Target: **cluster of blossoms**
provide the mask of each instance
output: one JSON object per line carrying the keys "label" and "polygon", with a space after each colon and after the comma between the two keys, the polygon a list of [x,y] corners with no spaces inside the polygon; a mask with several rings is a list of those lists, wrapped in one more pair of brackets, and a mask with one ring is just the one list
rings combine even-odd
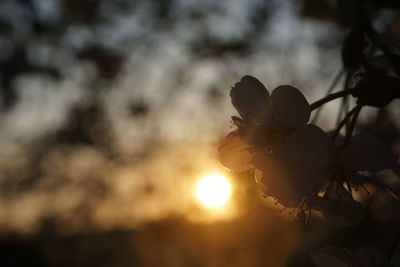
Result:
{"label": "cluster of blossoms", "polygon": [[[379,140],[368,134],[361,134],[343,137],[338,134],[344,123],[331,133],[326,133],[319,127],[309,123],[310,115],[314,106],[309,104],[305,97],[297,88],[287,85],[278,86],[270,93],[260,81],[251,76],[245,76],[232,87],[230,94],[233,105],[241,116],[233,116],[232,119],[237,128],[226,136],[219,146],[219,151],[221,163],[230,170],[238,172],[253,171],[258,188],[267,196],[275,198],[277,202],[287,207],[297,209],[297,214],[302,215],[310,214],[311,209],[321,212],[329,221],[339,227],[357,224],[364,218],[364,206],[353,198],[353,192],[367,183],[386,191],[393,199],[398,200],[396,192],[373,175],[385,169],[391,169],[395,174],[400,175],[400,167],[391,151]],[[360,112],[361,105],[357,105],[347,116],[354,116]],[[349,128],[355,127],[350,123]]]}

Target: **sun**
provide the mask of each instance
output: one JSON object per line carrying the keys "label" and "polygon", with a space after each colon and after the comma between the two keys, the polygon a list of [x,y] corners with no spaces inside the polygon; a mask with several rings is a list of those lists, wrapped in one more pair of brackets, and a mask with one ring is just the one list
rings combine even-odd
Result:
{"label": "sun", "polygon": [[196,186],[196,194],[199,201],[204,205],[210,207],[215,207],[220,206],[226,203],[229,199],[231,195],[231,186],[229,180],[225,177],[221,175],[217,174],[211,174],[203,177],[199,180]]}

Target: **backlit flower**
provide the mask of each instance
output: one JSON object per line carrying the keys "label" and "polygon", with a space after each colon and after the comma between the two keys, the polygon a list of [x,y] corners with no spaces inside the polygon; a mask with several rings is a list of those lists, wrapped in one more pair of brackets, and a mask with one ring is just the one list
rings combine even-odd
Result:
{"label": "backlit flower", "polygon": [[260,81],[251,76],[244,76],[241,80],[232,87],[230,94],[233,106],[237,109],[241,117],[231,117],[238,128],[230,133],[222,142],[219,147],[219,152],[221,157],[221,161],[224,166],[234,171],[245,171],[254,167],[251,163],[252,156],[258,149],[264,149],[267,145],[270,150],[272,146],[281,142],[297,128],[306,124],[310,115],[310,110],[308,102],[298,89],[287,85],[277,87],[270,96],[268,91]]}
{"label": "backlit flower", "polygon": [[278,142],[293,130],[306,124],[310,116],[310,108],[308,103],[303,94],[297,88],[287,85],[281,85],[274,89],[271,95],[261,82],[252,76],[244,76],[240,81],[233,86],[230,93],[232,104],[237,110],[241,117],[232,117],[233,121],[238,127],[238,135],[247,143],[253,145],[270,145],[278,141]]}
{"label": "backlit flower", "polygon": [[241,117],[232,117],[237,129],[231,132],[220,144],[219,151],[221,163],[230,170],[240,172],[253,170],[257,184],[264,195],[271,197],[284,206],[298,209],[303,214],[312,210],[320,211],[329,222],[338,227],[343,227],[360,223],[364,219],[365,207],[353,198],[353,189],[363,188],[366,183],[384,190],[391,196],[397,198],[396,192],[383,182],[373,177],[374,173],[390,168],[396,174],[400,175],[400,167],[390,150],[377,139],[365,134],[354,136],[350,143],[339,135],[334,139],[317,126],[307,123],[310,116],[310,107],[306,99],[298,89],[287,85],[279,86],[270,94],[263,84],[255,78],[250,76],[244,76],[232,89],[230,94],[232,103],[239,113]]}
{"label": "backlit flower", "polygon": [[257,183],[264,194],[276,198],[278,202],[291,207],[296,206],[306,198],[319,192],[320,188],[326,181],[326,169],[333,161],[333,146],[328,136],[317,126],[306,124],[310,115],[310,108],[308,102],[299,90],[291,86],[286,85],[277,87],[270,95],[267,89],[255,77],[245,76],[231,90],[232,103],[242,117],[233,117],[234,121],[238,128],[229,134],[222,142],[219,147],[221,162],[224,166],[234,171],[243,171],[254,169]]}
{"label": "backlit flower", "polygon": [[256,180],[265,195],[274,197],[282,204],[288,207],[295,207],[302,201],[317,194],[321,188],[327,181],[328,177],[327,173],[333,161],[334,152],[332,143],[327,135],[317,126],[308,124],[300,128],[291,134],[287,139],[285,143],[280,143],[271,154],[268,150],[261,150],[256,153],[254,157],[254,165],[257,169],[256,174]]}

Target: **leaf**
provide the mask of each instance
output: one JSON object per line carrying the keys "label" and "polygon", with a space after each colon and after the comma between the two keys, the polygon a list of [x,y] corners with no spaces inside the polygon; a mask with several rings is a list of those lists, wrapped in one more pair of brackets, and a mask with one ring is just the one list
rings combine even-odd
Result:
{"label": "leaf", "polygon": [[310,115],[310,107],[308,102],[302,93],[296,88],[292,86],[288,85],[280,85],[272,92],[271,96],[272,114],[273,120],[277,122],[282,125],[290,127],[299,127],[303,125],[308,122]]}

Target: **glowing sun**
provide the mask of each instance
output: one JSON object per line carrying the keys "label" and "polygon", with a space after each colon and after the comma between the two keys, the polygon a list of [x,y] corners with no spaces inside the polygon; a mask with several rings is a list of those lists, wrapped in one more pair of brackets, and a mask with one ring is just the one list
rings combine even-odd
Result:
{"label": "glowing sun", "polygon": [[210,207],[216,207],[225,204],[229,199],[231,195],[231,186],[228,179],[221,175],[215,174],[211,174],[203,177],[199,180],[196,186],[196,194],[200,202],[204,205]]}

